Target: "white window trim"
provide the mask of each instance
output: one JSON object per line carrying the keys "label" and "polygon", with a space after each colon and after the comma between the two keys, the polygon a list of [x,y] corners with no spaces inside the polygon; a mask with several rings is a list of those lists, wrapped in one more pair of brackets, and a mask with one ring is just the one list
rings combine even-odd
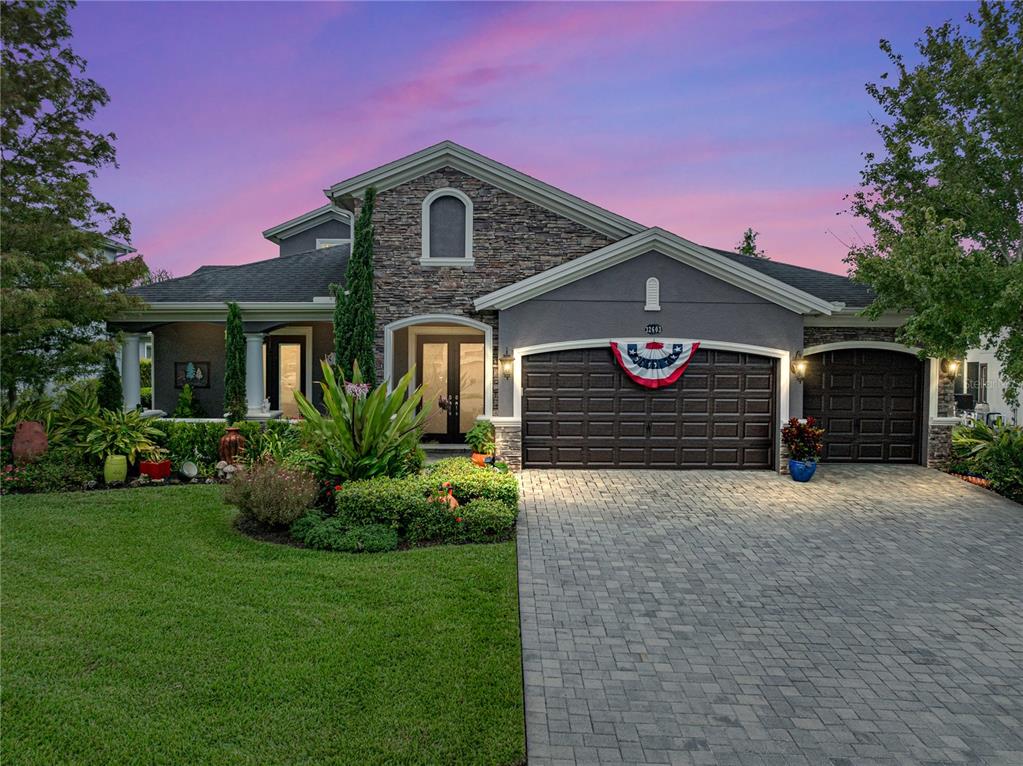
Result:
{"label": "white window trim", "polygon": [[348,238],[317,238],[315,241],[315,249],[318,250],[323,248],[339,246],[351,243],[352,240]]}
{"label": "white window trim", "polygon": [[[442,324],[457,325],[463,328],[472,328],[483,332],[485,366],[484,386],[484,418],[491,418],[493,413],[494,368],[493,328],[489,325],[463,316],[450,314],[425,314],[394,321],[384,326],[384,379],[387,383],[389,390],[393,388],[394,344],[394,334],[397,330],[407,327],[411,328],[421,325]],[[415,356],[414,350],[409,353],[409,365],[414,364]],[[442,328],[434,327],[430,330],[435,331]]]}
{"label": "white window trim", "polygon": [[[420,265],[430,267],[465,267],[474,265],[473,250],[473,204],[471,199],[460,190],[448,187],[435,190],[428,195],[423,201],[421,209],[422,227],[422,249]],[[463,203],[465,210],[465,242],[464,246],[465,258],[430,258],[430,217],[429,212],[431,204],[437,199],[444,196],[453,196]]]}
{"label": "white window trim", "polygon": [[645,283],[645,311],[655,312],[661,310],[660,301],[660,287],[659,280],[655,277],[650,276]]}

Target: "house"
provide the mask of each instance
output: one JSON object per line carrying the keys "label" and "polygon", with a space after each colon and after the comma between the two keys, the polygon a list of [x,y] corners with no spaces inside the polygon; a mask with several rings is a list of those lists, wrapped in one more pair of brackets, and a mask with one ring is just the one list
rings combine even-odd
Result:
{"label": "house", "polygon": [[[953,377],[938,359],[923,359],[894,339],[902,316],[870,321],[858,315],[873,297],[867,288],[837,275],[706,247],[662,229],[646,227],[454,143],[444,142],[330,186],[326,205],[263,232],[281,250],[277,258],[236,266],[203,266],[191,275],[136,289],[148,307],[115,319],[111,326],[124,332],[124,358],[137,358],[140,335],[153,333],[153,406],[171,412],[187,374],[197,374],[196,394],[208,412],[218,412],[223,400],[225,300],[239,302],[246,327],[247,400],[252,417],[260,417],[264,397],[274,414],[297,415],[292,391],[317,394],[320,361],[332,352],[330,284],[343,281],[354,221],[368,187],[377,189],[374,283],[378,374],[393,383],[413,365],[434,407],[428,421],[427,440],[457,442],[478,417],[494,420],[500,454],[515,466],[781,468],[779,425],[791,416],[815,416],[828,428],[824,460],[933,464],[947,454],[953,411]],[[610,341],[623,341],[629,355],[666,340],[680,354],[699,344],[676,381],[659,389],[637,384],[613,355]],[[125,376],[126,407],[138,402],[137,383]]]}

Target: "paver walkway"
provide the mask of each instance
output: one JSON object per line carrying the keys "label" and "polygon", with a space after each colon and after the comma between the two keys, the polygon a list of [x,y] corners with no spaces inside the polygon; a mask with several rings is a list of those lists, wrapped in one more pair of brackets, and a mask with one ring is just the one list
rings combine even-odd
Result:
{"label": "paver walkway", "polygon": [[1023,764],[1023,507],[936,471],[915,467],[822,466],[806,486],[767,472],[524,471],[524,519],[518,535],[528,763],[819,764]]}

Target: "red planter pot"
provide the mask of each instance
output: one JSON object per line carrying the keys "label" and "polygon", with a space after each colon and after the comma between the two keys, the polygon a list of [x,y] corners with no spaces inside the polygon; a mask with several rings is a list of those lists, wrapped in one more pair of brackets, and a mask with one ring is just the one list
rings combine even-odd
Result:
{"label": "red planter pot", "polygon": [[166,479],[169,478],[171,471],[171,460],[151,461],[142,460],[139,464],[139,468],[140,474],[145,475],[154,480]]}

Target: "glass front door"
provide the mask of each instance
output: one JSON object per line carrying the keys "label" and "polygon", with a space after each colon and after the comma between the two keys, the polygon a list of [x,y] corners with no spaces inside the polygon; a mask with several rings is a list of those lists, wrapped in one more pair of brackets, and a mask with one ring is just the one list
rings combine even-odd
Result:
{"label": "glass front door", "polygon": [[283,418],[298,418],[300,415],[294,394],[296,390],[308,395],[305,389],[305,353],[306,339],[301,336],[270,336],[268,359],[268,395],[272,409],[281,410]]}
{"label": "glass front door", "polygon": [[479,336],[423,336],[417,337],[417,383],[424,387],[423,401],[430,403],[431,409],[426,422],[424,438],[435,441],[460,442],[479,416],[484,414],[485,359],[484,344]]}

